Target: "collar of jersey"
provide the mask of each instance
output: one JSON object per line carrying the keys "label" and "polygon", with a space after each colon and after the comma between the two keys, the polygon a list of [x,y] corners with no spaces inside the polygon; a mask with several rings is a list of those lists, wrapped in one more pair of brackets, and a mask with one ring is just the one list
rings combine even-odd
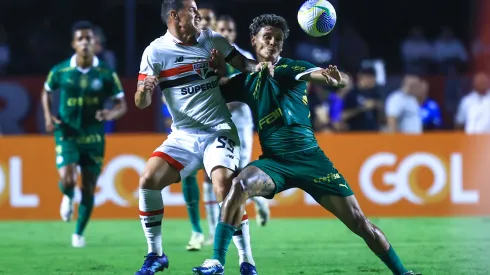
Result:
{"label": "collar of jersey", "polygon": [[[165,33],[164,38],[170,39],[171,40],[176,44],[182,45],[185,46],[193,46],[197,44],[198,42],[196,44],[192,45],[193,44],[188,44],[184,43],[174,36],[167,30],[166,35]],[[198,32],[196,36],[196,40],[197,42],[200,34],[199,32]]]}
{"label": "collar of jersey", "polygon": [[280,61],[282,58],[283,57],[279,56],[278,57],[277,61],[272,65],[277,65]]}
{"label": "collar of jersey", "polygon": [[[75,68],[81,72],[84,73],[88,72],[90,69],[91,68],[87,68],[85,69],[81,68],[76,65],[76,55],[73,55],[70,60],[70,67]],[[99,66],[99,59],[94,54],[93,60],[92,67],[95,67]]]}

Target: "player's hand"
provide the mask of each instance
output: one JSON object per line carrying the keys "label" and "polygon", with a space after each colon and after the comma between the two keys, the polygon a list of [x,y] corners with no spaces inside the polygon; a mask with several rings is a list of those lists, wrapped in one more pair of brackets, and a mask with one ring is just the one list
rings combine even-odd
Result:
{"label": "player's hand", "polygon": [[221,77],[226,76],[227,74],[226,62],[224,56],[217,50],[212,48],[211,52],[211,56],[210,63],[211,61],[211,66],[216,74]]}
{"label": "player's hand", "polygon": [[156,76],[146,76],[146,77],[143,82],[144,92],[152,92],[156,87],[158,83],[158,77]]}
{"label": "player's hand", "polygon": [[258,72],[262,71],[263,70],[267,69],[271,77],[275,76],[274,75],[274,71],[275,67],[272,63],[273,62],[259,62],[256,66],[255,70]]}
{"label": "player's hand", "polygon": [[368,110],[374,109],[375,108],[377,104],[376,105],[376,101],[370,99],[363,101],[363,107]]}
{"label": "player's hand", "polygon": [[339,85],[340,82],[341,84],[342,77],[340,72],[337,68],[336,66],[328,65],[330,66],[326,69],[323,69],[321,73],[325,78],[328,85],[335,86]]}
{"label": "player's hand", "polygon": [[103,109],[104,110],[100,110],[96,111],[95,118],[99,121],[109,121],[113,119],[111,114],[112,114],[111,110]]}
{"label": "player's hand", "polygon": [[54,130],[56,125],[62,124],[61,123],[61,121],[59,119],[52,115],[50,115],[48,120],[47,118],[45,121],[45,129],[47,133],[52,133]]}

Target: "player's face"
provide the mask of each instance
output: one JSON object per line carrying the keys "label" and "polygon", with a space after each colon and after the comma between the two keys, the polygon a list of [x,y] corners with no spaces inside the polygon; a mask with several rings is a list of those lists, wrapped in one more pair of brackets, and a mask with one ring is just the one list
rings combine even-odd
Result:
{"label": "player's face", "polygon": [[203,29],[208,29],[215,30],[216,28],[216,17],[213,11],[209,9],[200,9],[198,10],[201,17],[200,27]]}
{"label": "player's face", "polygon": [[278,28],[270,26],[266,26],[261,29],[258,34],[252,37],[252,45],[254,48],[258,58],[261,61],[266,61],[275,62],[280,54],[283,48],[284,38],[284,34],[282,30]]}
{"label": "player's face", "polygon": [[81,29],[83,30],[78,30],[74,32],[72,44],[72,46],[75,51],[77,55],[86,56],[90,56],[94,54],[94,47],[95,43],[94,38],[94,34],[92,30],[88,29]]}
{"label": "player's face", "polygon": [[182,27],[187,31],[192,32],[197,32],[200,22],[201,18],[198,12],[196,3],[192,0],[187,0],[189,1],[184,1],[184,8],[179,11],[178,14],[179,22]]}
{"label": "player's face", "polygon": [[221,20],[223,21],[218,21],[217,24],[216,31],[222,35],[224,37],[231,43],[234,43],[237,35],[234,22]]}

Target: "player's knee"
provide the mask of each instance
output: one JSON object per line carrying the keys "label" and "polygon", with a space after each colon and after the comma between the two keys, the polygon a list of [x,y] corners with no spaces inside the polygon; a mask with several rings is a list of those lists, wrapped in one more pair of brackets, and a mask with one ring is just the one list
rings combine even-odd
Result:
{"label": "player's knee", "polygon": [[158,183],[153,174],[147,171],[144,171],[140,178],[139,183],[139,187],[142,189],[150,189],[155,190],[153,189],[158,189]]}
{"label": "player's knee", "polygon": [[247,189],[248,185],[248,180],[240,178],[239,179],[238,177],[233,179],[230,193],[232,193],[232,196],[237,199],[242,198],[246,196],[246,194],[245,190]]}
{"label": "player's knee", "polygon": [[70,176],[66,175],[68,176],[63,177],[61,180],[62,183],[64,187],[69,188],[71,188],[75,186],[76,184],[76,179],[74,177]]}

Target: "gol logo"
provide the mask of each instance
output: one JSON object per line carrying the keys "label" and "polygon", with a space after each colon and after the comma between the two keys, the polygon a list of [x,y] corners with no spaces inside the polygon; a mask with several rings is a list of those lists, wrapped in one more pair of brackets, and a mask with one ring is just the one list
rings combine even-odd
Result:
{"label": "gol logo", "polygon": [[[451,154],[448,167],[441,158],[432,154],[424,152],[416,152],[401,159],[396,167],[393,167],[396,164],[398,159],[394,153],[384,152],[370,156],[363,164],[360,169],[359,176],[360,187],[365,196],[372,201],[382,205],[389,205],[405,199],[415,204],[423,204],[436,203],[447,197],[448,192],[452,203],[467,204],[475,204],[479,202],[479,192],[475,190],[464,190],[463,183],[463,162],[461,154],[457,153]],[[418,170],[423,167],[428,168],[433,175],[433,181],[429,190],[422,190],[417,179]],[[382,167],[391,167],[395,168],[390,172],[385,172],[382,176],[383,183],[393,187],[390,191],[385,191],[380,190],[373,184],[373,174]]]}

